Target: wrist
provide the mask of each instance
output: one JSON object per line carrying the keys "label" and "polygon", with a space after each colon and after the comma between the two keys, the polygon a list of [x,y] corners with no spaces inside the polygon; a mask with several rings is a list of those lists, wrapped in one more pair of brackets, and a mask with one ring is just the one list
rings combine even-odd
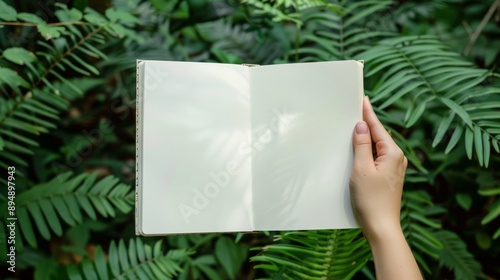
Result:
{"label": "wrist", "polygon": [[404,240],[404,235],[401,226],[399,222],[383,221],[385,222],[381,222],[371,225],[367,226],[363,228],[363,233],[371,245],[375,243],[379,243],[387,241],[389,242],[393,241],[402,237]]}

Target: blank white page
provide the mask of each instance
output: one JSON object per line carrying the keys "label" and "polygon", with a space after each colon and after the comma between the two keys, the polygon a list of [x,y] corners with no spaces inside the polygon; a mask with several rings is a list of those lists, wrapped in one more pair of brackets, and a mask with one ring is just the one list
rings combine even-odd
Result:
{"label": "blank white page", "polygon": [[252,231],[251,204],[251,183],[249,154],[244,151],[244,146],[249,146],[250,138],[248,67],[239,65],[154,61],[141,61],[139,65],[139,73],[143,79],[138,84],[140,113],[142,112],[142,119],[138,125],[139,129],[138,206],[138,232],[147,235],[153,234],[157,235],[183,233]]}
{"label": "blank white page", "polygon": [[363,86],[362,63],[355,61],[330,62],[275,65],[251,68],[251,87],[252,147],[252,175],[254,230],[299,230],[349,228],[358,227],[352,211],[348,183],[351,170],[353,152],[352,143],[353,130],[357,122],[362,119],[362,104]]}

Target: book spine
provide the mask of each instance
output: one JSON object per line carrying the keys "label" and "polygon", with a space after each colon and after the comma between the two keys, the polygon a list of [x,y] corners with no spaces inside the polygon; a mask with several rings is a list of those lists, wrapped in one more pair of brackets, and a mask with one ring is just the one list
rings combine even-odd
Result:
{"label": "book spine", "polygon": [[136,235],[142,235],[142,231],[139,229],[141,205],[140,193],[140,189],[142,186],[142,172],[141,168],[142,160],[142,116],[143,112],[142,108],[143,100],[143,75],[142,70],[144,62],[140,60],[137,60],[136,65],[136,167],[135,196],[135,229]]}

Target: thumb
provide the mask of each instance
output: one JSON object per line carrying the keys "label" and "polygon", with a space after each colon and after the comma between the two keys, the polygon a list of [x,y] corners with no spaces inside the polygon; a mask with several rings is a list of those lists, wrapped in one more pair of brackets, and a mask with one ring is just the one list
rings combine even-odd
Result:
{"label": "thumb", "polygon": [[366,122],[361,121],[356,124],[353,138],[354,156],[354,162],[353,167],[356,169],[362,168],[364,169],[369,168],[374,166],[372,148],[372,140],[369,127]]}

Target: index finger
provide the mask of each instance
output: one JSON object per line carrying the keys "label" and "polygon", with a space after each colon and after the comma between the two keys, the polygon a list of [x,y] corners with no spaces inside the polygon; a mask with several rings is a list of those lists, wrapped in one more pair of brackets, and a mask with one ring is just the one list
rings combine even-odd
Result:
{"label": "index finger", "polygon": [[368,124],[374,144],[381,141],[386,141],[394,143],[393,139],[388,133],[381,123],[376,115],[370,102],[369,101],[368,97],[365,97],[363,101],[363,120]]}

